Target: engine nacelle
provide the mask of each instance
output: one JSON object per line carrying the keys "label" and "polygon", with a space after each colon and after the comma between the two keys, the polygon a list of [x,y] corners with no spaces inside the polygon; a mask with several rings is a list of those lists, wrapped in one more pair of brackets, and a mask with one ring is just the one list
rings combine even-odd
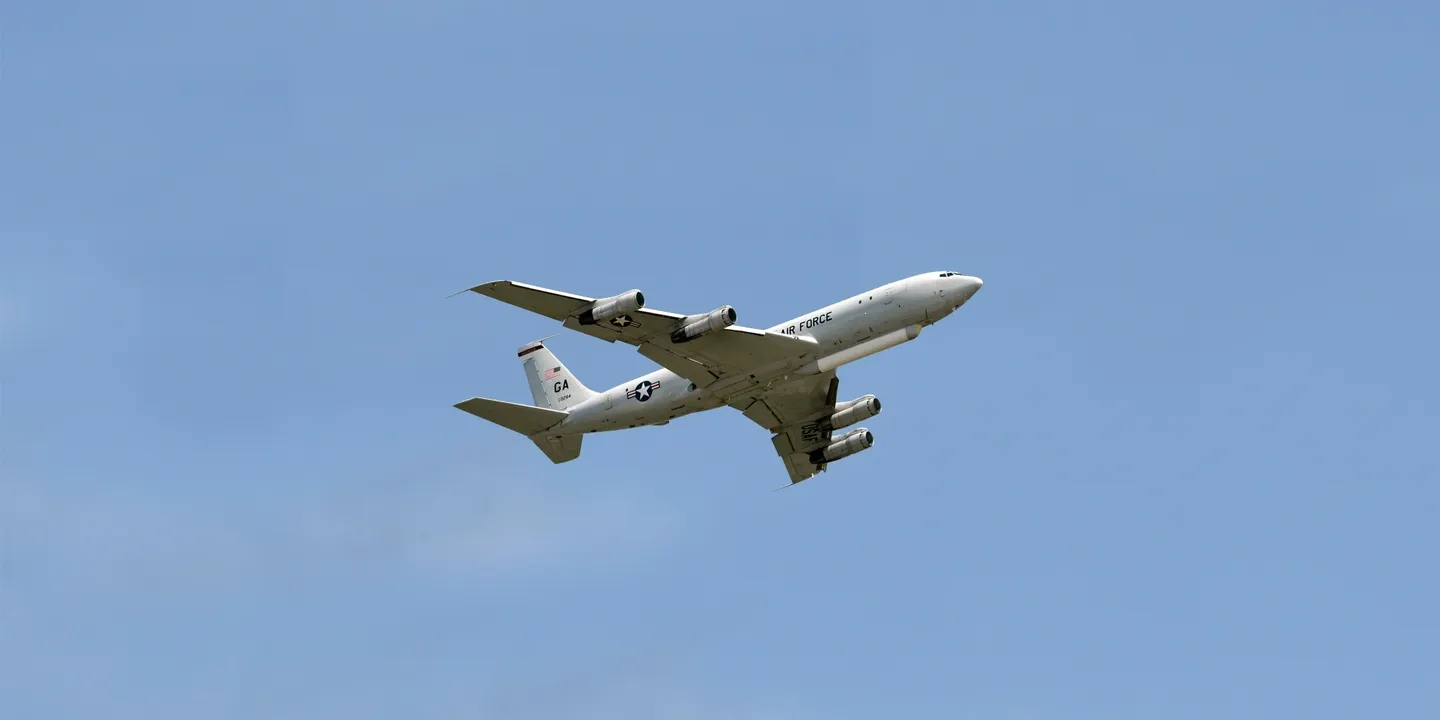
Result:
{"label": "engine nacelle", "polygon": [[621,315],[637,311],[645,305],[645,299],[643,293],[638,290],[631,290],[615,296],[596,300],[591,307],[578,316],[578,322],[582,325],[591,325],[610,320]]}
{"label": "engine nacelle", "polygon": [[704,315],[687,317],[682,326],[674,331],[671,335],[671,342],[676,343],[687,342],[708,333],[719,330],[734,324],[737,318],[737,314],[731,306],[725,305]]}
{"label": "engine nacelle", "polygon": [[881,410],[881,403],[875,395],[866,395],[855,400],[836,404],[836,412],[821,423],[831,429],[838,429],[850,426],[879,414]]}
{"label": "engine nacelle", "polygon": [[832,462],[856,454],[873,446],[874,439],[872,433],[864,428],[857,428],[834,441],[826,447],[810,452],[810,461],[816,465],[828,462]]}

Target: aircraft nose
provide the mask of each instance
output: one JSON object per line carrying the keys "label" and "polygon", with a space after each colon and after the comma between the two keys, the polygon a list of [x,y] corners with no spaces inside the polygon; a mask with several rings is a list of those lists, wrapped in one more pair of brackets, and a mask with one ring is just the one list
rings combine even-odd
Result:
{"label": "aircraft nose", "polygon": [[967,299],[975,294],[983,286],[983,282],[979,277],[971,276],[962,276],[957,278],[961,283],[963,296]]}

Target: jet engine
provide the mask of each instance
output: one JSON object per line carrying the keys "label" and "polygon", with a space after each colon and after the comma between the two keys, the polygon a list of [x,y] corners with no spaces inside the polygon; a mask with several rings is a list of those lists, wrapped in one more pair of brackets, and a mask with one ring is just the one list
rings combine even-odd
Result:
{"label": "jet engine", "polygon": [[817,464],[832,462],[856,454],[873,446],[874,439],[872,433],[864,428],[858,428],[833,441],[829,446],[811,452],[809,457],[812,463]]}
{"label": "jet engine", "polygon": [[836,404],[834,413],[821,423],[831,429],[840,429],[878,415],[881,409],[881,403],[875,395],[866,395],[855,400]]}
{"label": "jet engine", "polygon": [[637,311],[645,305],[645,299],[643,293],[638,290],[631,290],[615,296],[596,300],[591,307],[580,314],[577,319],[581,325],[591,325],[610,320],[621,315]]}
{"label": "jet engine", "polygon": [[735,310],[728,304],[706,314],[688,317],[683,321],[683,325],[671,333],[671,341],[676,344],[689,341],[711,332],[723,329],[735,323],[737,318]]}

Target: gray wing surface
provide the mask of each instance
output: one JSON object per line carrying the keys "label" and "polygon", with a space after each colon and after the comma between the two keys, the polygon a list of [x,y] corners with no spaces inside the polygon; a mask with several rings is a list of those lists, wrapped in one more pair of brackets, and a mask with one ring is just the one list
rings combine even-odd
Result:
{"label": "gray wing surface", "polygon": [[816,351],[815,342],[805,338],[734,325],[683,343],[673,343],[669,335],[687,319],[687,315],[645,308],[626,314],[622,320],[582,326],[577,317],[594,302],[593,298],[511,281],[496,281],[468,288],[473,292],[561,321],[565,327],[610,342],[620,341],[635,346],[641,354],[700,387],[733,383],[739,388],[751,376],[793,363],[796,359]]}
{"label": "gray wing surface", "polygon": [[731,406],[742,411],[745,416],[773,433],[772,443],[785,465],[792,484],[807,479],[825,470],[825,464],[816,464],[810,461],[809,453],[830,443],[833,431],[822,428],[819,421],[834,412],[838,389],[838,378],[833,371],[800,379],[772,389],[763,394],[733,402]]}

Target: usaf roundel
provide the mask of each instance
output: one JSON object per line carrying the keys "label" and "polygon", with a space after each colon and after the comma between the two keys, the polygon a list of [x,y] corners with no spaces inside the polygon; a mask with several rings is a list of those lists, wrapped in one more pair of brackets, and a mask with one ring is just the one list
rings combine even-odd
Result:
{"label": "usaf roundel", "polygon": [[635,327],[639,327],[640,323],[627,314],[621,314],[609,320],[609,323],[613,326],[618,328]]}
{"label": "usaf roundel", "polygon": [[655,390],[661,386],[658,381],[647,381],[639,382],[633,389],[627,391],[626,397],[635,399],[642,402],[648,401]]}

